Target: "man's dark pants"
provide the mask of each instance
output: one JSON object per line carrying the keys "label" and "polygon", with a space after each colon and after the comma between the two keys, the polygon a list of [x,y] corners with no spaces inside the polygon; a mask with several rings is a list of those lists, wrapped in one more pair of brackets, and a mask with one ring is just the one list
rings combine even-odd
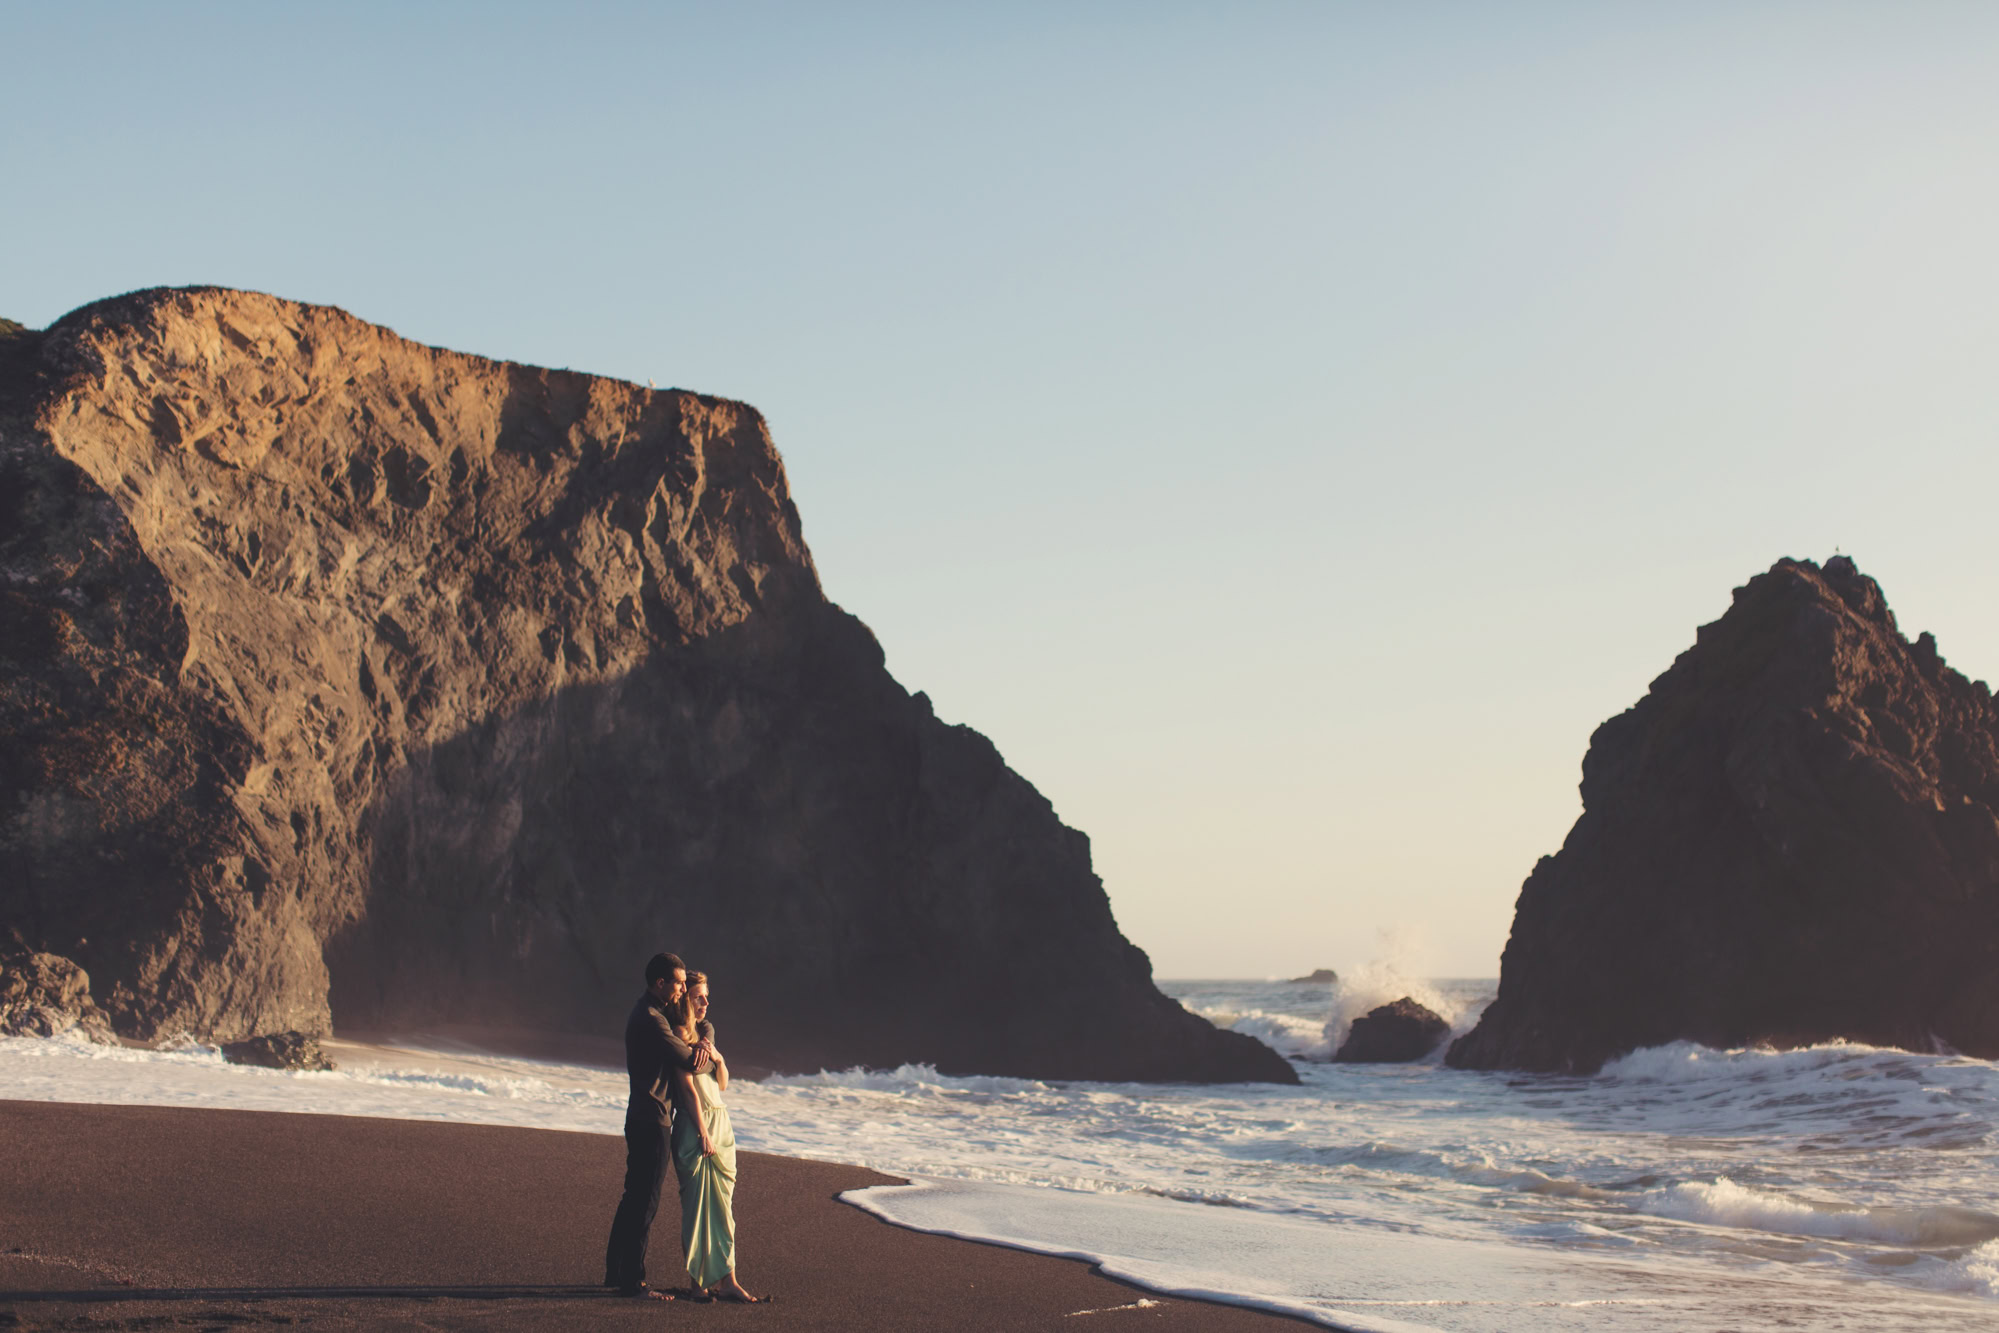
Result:
{"label": "man's dark pants", "polygon": [[605,1285],[623,1289],[636,1288],[645,1281],[645,1258],[650,1228],[657,1211],[668,1161],[668,1129],[660,1125],[626,1122],[627,1164],[623,1194],[614,1217],[606,1254]]}

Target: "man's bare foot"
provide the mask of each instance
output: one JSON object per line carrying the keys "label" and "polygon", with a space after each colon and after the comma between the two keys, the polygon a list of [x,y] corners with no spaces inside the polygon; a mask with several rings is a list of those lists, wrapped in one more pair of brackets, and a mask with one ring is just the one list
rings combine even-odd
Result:
{"label": "man's bare foot", "polygon": [[670,1301],[675,1298],[669,1293],[654,1289],[644,1283],[633,1287],[622,1287],[617,1289],[618,1296],[647,1300]]}

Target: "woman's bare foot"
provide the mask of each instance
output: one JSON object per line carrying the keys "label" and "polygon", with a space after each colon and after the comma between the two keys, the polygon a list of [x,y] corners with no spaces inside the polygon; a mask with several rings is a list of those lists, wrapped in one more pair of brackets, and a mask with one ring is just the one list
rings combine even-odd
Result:
{"label": "woman's bare foot", "polygon": [[761,1299],[751,1294],[741,1286],[732,1272],[725,1280],[710,1289],[710,1294],[717,1299],[743,1303],[760,1303]]}

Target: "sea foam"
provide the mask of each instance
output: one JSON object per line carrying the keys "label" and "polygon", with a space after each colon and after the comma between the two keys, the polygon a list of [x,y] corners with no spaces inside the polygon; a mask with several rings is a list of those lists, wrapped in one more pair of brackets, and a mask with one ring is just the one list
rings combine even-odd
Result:
{"label": "sea foam", "polygon": [[1919,1272],[1918,1279],[1936,1290],[1965,1293],[1990,1298],[1999,1297],[1999,1240],[1986,1242],[1961,1257],[1934,1265]]}
{"label": "sea foam", "polygon": [[1047,1092],[1049,1085],[1038,1081],[998,1076],[944,1076],[930,1064],[905,1064],[893,1070],[851,1069],[843,1071],[823,1071],[808,1075],[773,1075],[762,1080],[762,1086],[771,1089],[847,1089],[922,1097],[933,1097],[970,1094],[1005,1096]]}

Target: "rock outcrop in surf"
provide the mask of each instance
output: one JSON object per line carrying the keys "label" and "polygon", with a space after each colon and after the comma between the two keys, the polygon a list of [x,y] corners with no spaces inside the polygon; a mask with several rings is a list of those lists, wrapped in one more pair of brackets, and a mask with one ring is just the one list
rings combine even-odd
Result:
{"label": "rock outcrop in surf", "polygon": [[207,1038],[448,1024],[613,1034],[651,951],[669,946],[714,973],[715,1011],[740,1062],[790,1069],[931,1062],[943,1070],[1073,1078],[1296,1081],[1269,1047],[1201,1021],[1153,987],[1147,958],[1118,933],[1084,838],[969,727],[947,725],[891,678],[870,630],[824,598],[765,422],[744,404],[425,348],[332,309],[214,288],[141,292],[81,309],[42,332],[0,329],[0,925],[27,948],[82,964],[118,1030],[145,1039],[184,1029]]}
{"label": "rock outcrop in surf", "polygon": [[89,977],[68,958],[20,949],[0,949],[0,1036],[52,1036],[69,1033],[95,1042],[110,1043],[116,1039],[107,1019],[91,998]]}
{"label": "rock outcrop in surf", "polygon": [[1878,586],[1843,556],[1824,564],[1785,559],[1737,590],[1728,613],[1708,626],[1637,705],[1597,729],[1583,763],[1583,812],[1558,853],[1540,861],[1521,889],[1496,1001],[1446,1056],[1455,1067],[1586,1071],[1627,1050],[1684,1039],[1719,1047],[1793,1046],[1839,1038],[1919,1050],[1943,1048],[1999,1058],[1999,710],[1988,687],[1947,667],[1931,635],[1905,640]]}
{"label": "rock outcrop in surf", "polygon": [[1420,1060],[1433,1051],[1451,1028],[1447,1021],[1411,997],[1404,996],[1389,1004],[1379,1006],[1353,1022],[1346,1038],[1331,1059],[1338,1063],[1399,1063]]}
{"label": "rock outcrop in surf", "polygon": [[238,1042],[226,1043],[220,1048],[224,1059],[230,1063],[294,1071],[333,1071],[337,1066],[326,1056],[316,1038],[295,1032],[262,1035]]}

